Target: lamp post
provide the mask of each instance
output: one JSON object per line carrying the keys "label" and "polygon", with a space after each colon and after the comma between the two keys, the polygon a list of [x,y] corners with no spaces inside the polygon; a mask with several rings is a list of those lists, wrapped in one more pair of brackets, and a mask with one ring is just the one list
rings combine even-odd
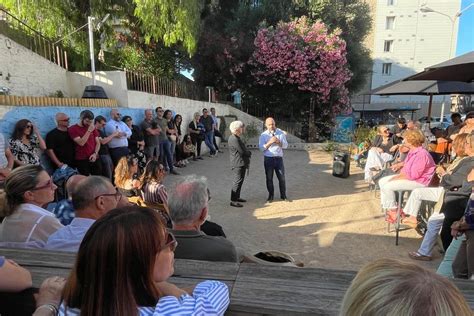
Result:
{"label": "lamp post", "polygon": [[[452,50],[454,35],[454,29],[456,21],[463,13],[473,7],[474,7],[474,3],[459,11],[453,16],[451,16],[442,12],[433,9],[429,7],[428,7],[426,3],[421,5],[420,10],[423,13],[436,13],[442,15],[446,17],[450,20],[451,24],[451,32],[450,41],[449,54],[448,59],[452,59]],[[444,110],[445,105],[444,101],[444,97],[443,100],[441,111],[440,119],[441,123],[443,122]],[[431,113],[429,113],[428,116],[430,118]]]}
{"label": "lamp post", "polygon": [[450,42],[449,59],[452,58],[452,50],[454,35],[454,28],[456,20],[466,11],[471,8],[474,7],[474,3],[468,6],[462,10],[457,12],[454,16],[451,16],[442,12],[433,9],[429,7],[424,4],[420,7],[420,11],[424,13],[436,13],[442,15],[446,17],[450,20],[451,24],[451,33]]}
{"label": "lamp post", "polygon": [[94,86],[96,85],[95,70],[95,58],[94,54],[93,33],[94,29],[99,30],[100,28],[110,16],[110,14],[106,14],[102,20],[94,27],[94,20],[96,20],[96,18],[91,16],[88,16],[88,22],[60,39],[57,41],[53,43],[55,45],[71,35],[77,32],[87,26],[88,26],[89,49],[90,51],[91,71],[92,81]]}

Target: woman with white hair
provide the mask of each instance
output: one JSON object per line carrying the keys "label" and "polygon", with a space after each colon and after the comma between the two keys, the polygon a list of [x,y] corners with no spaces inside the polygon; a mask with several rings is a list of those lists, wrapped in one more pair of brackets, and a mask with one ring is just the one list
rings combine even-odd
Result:
{"label": "woman with white hair", "polygon": [[244,131],[244,124],[240,121],[233,121],[230,126],[231,135],[228,140],[228,144],[230,156],[231,167],[233,174],[233,184],[231,194],[231,200],[230,205],[234,207],[244,207],[241,203],[247,201],[239,197],[245,176],[245,171],[249,168],[251,153],[246,147],[246,146],[242,139],[240,138]]}

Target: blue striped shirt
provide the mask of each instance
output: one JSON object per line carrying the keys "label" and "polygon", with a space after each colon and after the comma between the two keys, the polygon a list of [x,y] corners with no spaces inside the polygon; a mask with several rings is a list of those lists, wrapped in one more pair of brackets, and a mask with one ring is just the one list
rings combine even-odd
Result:
{"label": "blue striped shirt", "polygon": [[[160,299],[155,307],[138,307],[139,316],[154,316],[175,315],[218,316],[224,314],[230,302],[228,288],[224,283],[217,281],[205,281],[198,284],[193,291],[193,296],[185,294],[178,298],[171,296],[165,296]],[[59,309],[59,315],[80,316],[80,309],[66,308],[62,304]]]}

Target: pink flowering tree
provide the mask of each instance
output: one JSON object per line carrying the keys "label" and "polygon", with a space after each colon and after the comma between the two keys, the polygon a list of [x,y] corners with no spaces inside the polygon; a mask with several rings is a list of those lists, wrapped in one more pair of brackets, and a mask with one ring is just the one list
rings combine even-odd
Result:
{"label": "pink flowering tree", "polygon": [[276,27],[260,28],[254,42],[255,50],[249,62],[256,85],[265,86],[279,86],[311,95],[310,110],[310,138],[314,138],[314,124],[323,118],[332,120],[335,114],[347,111],[349,107],[349,95],[346,83],[351,79],[351,73],[348,68],[346,57],[346,42],[341,39],[339,30],[330,33],[324,23],[318,21],[311,24],[303,17],[288,23],[279,23]]}

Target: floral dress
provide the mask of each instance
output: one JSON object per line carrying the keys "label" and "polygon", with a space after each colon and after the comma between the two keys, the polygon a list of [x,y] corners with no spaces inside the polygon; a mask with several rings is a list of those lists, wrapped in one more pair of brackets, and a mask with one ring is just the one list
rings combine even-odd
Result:
{"label": "floral dress", "polygon": [[17,160],[25,164],[40,165],[40,153],[41,153],[38,139],[36,135],[35,135],[30,138],[30,144],[25,144],[19,139],[10,139],[9,143],[11,151],[15,158]]}

